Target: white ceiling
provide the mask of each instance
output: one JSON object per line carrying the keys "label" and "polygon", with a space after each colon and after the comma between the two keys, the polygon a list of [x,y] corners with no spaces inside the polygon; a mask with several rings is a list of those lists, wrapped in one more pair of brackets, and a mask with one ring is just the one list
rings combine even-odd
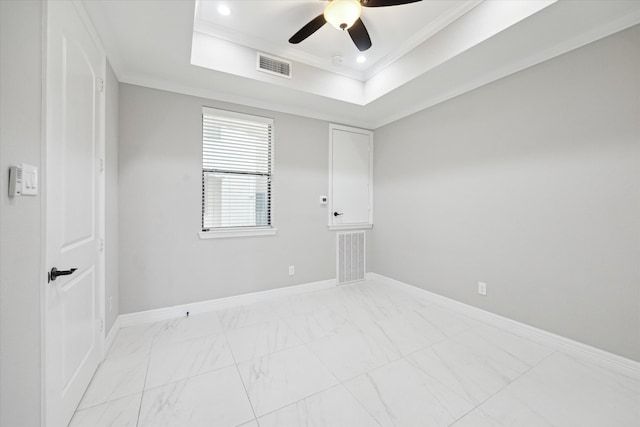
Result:
{"label": "white ceiling", "polygon": [[[423,42],[430,36],[445,27],[481,2],[480,0],[432,0],[391,7],[363,7],[361,18],[372,38],[372,47],[363,53],[359,52],[346,32],[338,30],[327,24],[298,45],[288,44],[287,40],[305,24],[322,13],[328,2],[323,0],[287,0],[275,1],[253,0],[236,1],[220,0],[205,0],[196,2],[195,30],[239,44],[362,80],[368,75],[382,68]],[[221,5],[228,5],[232,13],[228,16],[221,16],[216,9]],[[363,54],[367,61],[360,64],[355,60]],[[342,57],[342,63],[335,63],[333,57]]]}
{"label": "white ceiling", "polygon": [[[298,45],[289,45],[288,38],[311,19],[321,13],[326,2],[319,0],[230,0],[225,3],[233,10],[231,16],[223,17],[215,11],[220,1],[162,0],[84,0],[83,4],[119,80],[124,82],[301,115],[373,129],[633,25],[640,23],[640,1],[601,0],[597,1],[558,0],[423,1],[419,3],[383,8],[364,8],[362,19],[369,31],[374,46],[366,52],[367,60],[363,65],[354,62],[358,52],[347,35],[327,25]],[[255,71],[256,50],[292,61],[293,74],[291,80]],[[331,63],[334,55],[343,56],[342,64]]]}

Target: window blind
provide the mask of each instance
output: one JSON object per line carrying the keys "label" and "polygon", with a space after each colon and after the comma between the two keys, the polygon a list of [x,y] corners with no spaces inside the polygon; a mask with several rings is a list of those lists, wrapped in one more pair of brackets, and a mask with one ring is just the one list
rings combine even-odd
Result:
{"label": "window blind", "polygon": [[202,231],[218,229],[246,227],[271,227],[271,207],[273,139],[273,119],[203,107],[202,215]]}

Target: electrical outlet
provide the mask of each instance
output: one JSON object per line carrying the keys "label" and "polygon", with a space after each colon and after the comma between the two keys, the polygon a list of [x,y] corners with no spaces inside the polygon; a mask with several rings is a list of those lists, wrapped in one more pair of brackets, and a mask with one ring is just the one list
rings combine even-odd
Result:
{"label": "electrical outlet", "polygon": [[289,275],[291,276],[295,274],[295,266],[291,265],[290,267],[289,265]]}
{"label": "electrical outlet", "polygon": [[111,297],[113,296],[109,297],[109,311],[111,314],[113,307],[113,297]]}
{"label": "electrical outlet", "polygon": [[478,294],[485,296],[487,295],[487,284],[483,282],[478,282]]}

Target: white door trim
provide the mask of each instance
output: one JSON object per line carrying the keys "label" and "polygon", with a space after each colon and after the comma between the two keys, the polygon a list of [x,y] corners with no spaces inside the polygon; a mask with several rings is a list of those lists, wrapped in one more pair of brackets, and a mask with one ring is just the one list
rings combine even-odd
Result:
{"label": "white door trim", "polygon": [[47,234],[47,205],[46,201],[48,192],[47,187],[48,183],[47,176],[47,151],[46,147],[47,141],[47,99],[46,95],[47,89],[47,70],[48,58],[47,54],[48,28],[47,22],[48,12],[48,2],[42,2],[41,26],[42,30],[41,39],[42,46],[41,53],[42,58],[41,71],[41,144],[40,179],[41,216],[40,220],[41,230],[40,241],[41,239],[40,254],[41,258],[40,277],[40,351],[41,358],[40,365],[40,413],[41,427],[46,427],[46,330],[47,280]]}

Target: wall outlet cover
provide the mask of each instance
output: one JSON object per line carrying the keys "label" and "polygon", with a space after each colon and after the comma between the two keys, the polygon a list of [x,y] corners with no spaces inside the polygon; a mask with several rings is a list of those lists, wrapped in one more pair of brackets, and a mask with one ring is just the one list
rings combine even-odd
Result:
{"label": "wall outlet cover", "polygon": [[483,282],[478,282],[478,294],[485,296],[487,295],[487,284]]}

